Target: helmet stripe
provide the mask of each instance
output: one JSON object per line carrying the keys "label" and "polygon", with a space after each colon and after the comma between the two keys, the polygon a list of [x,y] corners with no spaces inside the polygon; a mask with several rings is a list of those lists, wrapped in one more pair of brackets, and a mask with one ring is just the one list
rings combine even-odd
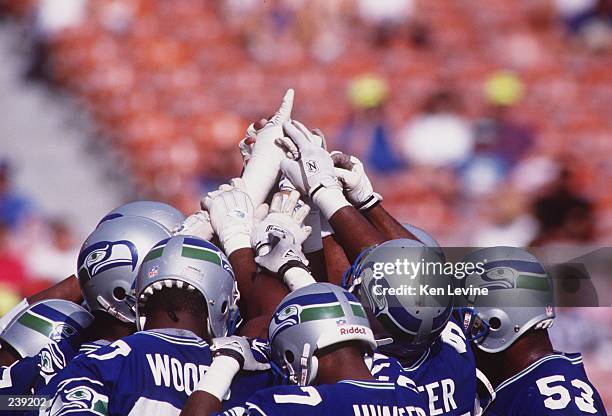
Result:
{"label": "helmet stripe", "polygon": [[194,246],[184,245],[182,251],[181,255],[184,257],[191,258],[199,260],[206,261],[219,265],[221,265],[221,259],[218,253],[206,248],[198,247]]}
{"label": "helmet stripe", "polygon": [[63,322],[69,325],[78,330],[82,329],[82,325],[78,322],[69,316],[43,303],[41,303],[34,306],[31,310],[50,319],[55,322]]}
{"label": "helmet stripe", "polygon": [[366,313],[363,307],[360,303],[350,302],[349,302],[351,307],[352,313],[357,316],[362,318],[366,318]]}
{"label": "helmet stripe", "polygon": [[544,275],[519,274],[516,280],[516,288],[527,289],[542,291],[549,291],[548,276]]}
{"label": "helmet stripe", "polygon": [[484,264],[483,267],[486,271],[499,267],[506,267],[511,268],[520,272],[532,273],[537,274],[546,274],[545,270],[541,264],[533,261],[515,260],[498,260],[489,262]]}
{"label": "helmet stripe", "polygon": [[161,257],[163,253],[165,246],[161,246],[153,249],[147,254],[143,261],[144,262],[145,262]]}
{"label": "helmet stripe", "polygon": [[317,306],[303,309],[300,313],[300,322],[304,322],[317,320],[339,318],[345,316],[341,305],[339,303],[329,306]]}
{"label": "helmet stripe", "polygon": [[52,322],[44,319],[34,314],[27,310],[21,317],[20,316],[17,322],[41,334],[48,338],[52,331],[54,326]]}
{"label": "helmet stripe", "polygon": [[308,294],[296,297],[288,300],[284,302],[284,303],[277,307],[276,311],[282,311],[286,307],[290,305],[294,305],[307,306],[318,304],[327,304],[331,303],[334,304],[338,303],[338,299],[334,293],[316,293],[312,294]]}

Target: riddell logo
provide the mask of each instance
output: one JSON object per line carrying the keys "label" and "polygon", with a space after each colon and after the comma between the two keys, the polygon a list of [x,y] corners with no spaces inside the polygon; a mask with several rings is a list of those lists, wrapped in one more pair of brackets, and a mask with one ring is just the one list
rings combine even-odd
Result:
{"label": "riddell logo", "polygon": [[366,331],[364,327],[356,326],[350,326],[348,327],[344,327],[340,328],[340,335],[361,334],[366,334]]}

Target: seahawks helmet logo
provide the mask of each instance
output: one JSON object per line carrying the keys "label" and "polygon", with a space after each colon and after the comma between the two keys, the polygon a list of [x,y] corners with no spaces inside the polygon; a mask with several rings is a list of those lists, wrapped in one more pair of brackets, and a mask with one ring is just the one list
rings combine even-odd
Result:
{"label": "seahawks helmet logo", "polygon": [[56,342],[58,342],[63,339],[68,338],[76,334],[77,330],[69,324],[63,323],[57,323],[54,327],[51,333],[50,332],[49,338]]}
{"label": "seahawks helmet logo", "polygon": [[131,242],[126,240],[114,241],[116,242],[106,241],[101,241],[89,247],[79,255],[78,267],[79,269],[79,278],[83,278],[83,272],[86,272],[86,277],[91,278],[100,273],[113,268],[123,266],[130,266],[133,272],[136,268],[138,257],[136,246]]}
{"label": "seahawks helmet logo", "polygon": [[299,322],[299,316],[300,310],[298,305],[288,305],[282,309],[273,316],[273,320],[274,326],[270,339],[272,339],[280,332],[285,329],[298,324]]}

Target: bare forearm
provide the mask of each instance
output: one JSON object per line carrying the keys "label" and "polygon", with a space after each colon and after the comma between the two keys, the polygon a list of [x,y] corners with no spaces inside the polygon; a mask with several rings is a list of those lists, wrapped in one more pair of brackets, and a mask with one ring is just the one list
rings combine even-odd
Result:
{"label": "bare forearm", "polygon": [[79,304],[83,301],[83,299],[78,281],[75,275],[71,275],[60,282],[42,291],[28,297],[26,301],[30,304],[47,299],[64,299]]}
{"label": "bare forearm", "polygon": [[342,278],[345,271],[350,267],[350,263],[342,247],[336,240],[334,234],[333,234],[323,238],[323,246],[325,254],[326,266],[326,270],[329,282],[337,285],[341,285]]}
{"label": "bare forearm", "polygon": [[402,238],[417,239],[414,235],[405,229],[403,225],[392,216],[383,208],[382,204],[377,204],[377,205],[365,212],[364,215],[368,220],[385,238],[387,240]]}
{"label": "bare forearm", "polygon": [[179,416],[207,416],[214,413],[220,412],[222,408],[221,402],[216,397],[209,393],[204,391],[195,391],[190,395]]}
{"label": "bare forearm", "polygon": [[329,222],[334,231],[337,242],[340,244],[346,253],[351,264],[363,250],[374,245],[380,244],[385,241],[384,236],[356,209],[352,206],[345,206],[337,211],[329,218]]}
{"label": "bare forearm", "polygon": [[251,318],[257,315],[259,309],[256,304],[256,299],[252,299],[251,293],[254,282],[257,275],[257,265],[254,260],[254,255],[251,248],[243,248],[237,250],[230,254],[229,260],[234,272],[241,297],[238,303],[243,318],[246,322]]}

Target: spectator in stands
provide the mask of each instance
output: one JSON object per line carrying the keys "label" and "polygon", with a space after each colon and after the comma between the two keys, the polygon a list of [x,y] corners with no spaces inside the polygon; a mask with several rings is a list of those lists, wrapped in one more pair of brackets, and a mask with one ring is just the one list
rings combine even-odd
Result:
{"label": "spectator in stands", "polygon": [[472,155],[474,144],[474,135],[470,123],[461,113],[461,103],[456,93],[450,90],[440,90],[433,93],[426,101],[420,114],[411,120],[401,132],[399,136],[403,153],[409,163],[419,166],[441,167],[445,166],[458,167]]}
{"label": "spectator in stands", "polygon": [[27,216],[31,213],[31,204],[29,200],[15,192],[12,188],[12,167],[7,159],[0,159],[0,222],[1,222],[12,229],[16,229]]}
{"label": "spectator in stands", "polygon": [[596,50],[609,48],[612,43],[612,2],[609,0],[596,0],[589,2],[576,2],[583,7],[568,8],[565,1],[559,1],[559,11],[563,16],[568,29],[571,34],[577,35],[582,37],[586,45]]}
{"label": "spectator in stands", "polygon": [[0,220],[0,315],[6,312],[26,294],[28,284],[30,279],[25,266],[19,253],[15,253],[11,246],[11,236],[9,226]]}
{"label": "spectator in stands", "polygon": [[571,187],[571,171],[566,167],[561,172],[557,181],[552,187],[550,192],[537,199],[534,203],[534,213],[539,225],[539,233],[531,243],[532,246],[575,243],[573,244],[586,243],[596,240],[596,223],[594,207],[590,200],[576,193]]}
{"label": "spectator in stands", "polygon": [[76,246],[76,239],[73,231],[69,223],[63,219],[52,219],[48,225],[49,233],[48,240],[41,242],[33,250],[31,254],[27,256],[28,266],[32,274],[49,281],[48,284],[56,283],[68,276],[74,273],[75,263],[78,253],[78,246]]}
{"label": "spectator in stands", "polygon": [[397,152],[392,147],[389,131],[385,117],[385,105],[388,95],[388,83],[383,79],[374,75],[364,75],[355,79],[349,84],[348,93],[348,98],[352,108],[349,118],[341,130],[338,143],[343,152],[356,156],[365,163],[370,171],[381,173],[393,173],[403,166],[402,161],[396,156]]}

